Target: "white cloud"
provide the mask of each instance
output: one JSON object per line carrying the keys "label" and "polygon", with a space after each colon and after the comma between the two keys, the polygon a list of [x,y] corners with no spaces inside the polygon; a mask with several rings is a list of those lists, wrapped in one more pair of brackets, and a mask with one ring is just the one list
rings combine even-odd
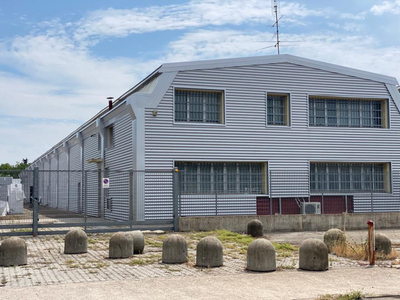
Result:
{"label": "white cloud", "polygon": [[395,0],[393,1],[383,1],[381,4],[375,5],[370,9],[371,12],[376,15],[381,15],[385,13],[400,14],[400,0]]}
{"label": "white cloud", "polygon": [[[110,8],[106,10],[99,10],[91,13],[79,22],[79,27],[74,35],[77,40],[84,40],[90,37],[98,38],[108,36],[113,36],[124,37],[133,33],[141,33],[168,30],[173,30],[198,27],[212,25],[219,26],[227,24],[239,25],[246,23],[264,23],[268,26],[274,19],[269,1],[249,0],[245,1],[239,0],[192,0],[186,4],[180,5],[152,6],[152,7],[137,9],[116,9]],[[319,16],[324,15],[323,11],[309,9],[304,5],[294,2],[281,2],[280,13],[285,15],[285,21],[297,23],[299,18],[304,18],[308,16]]]}

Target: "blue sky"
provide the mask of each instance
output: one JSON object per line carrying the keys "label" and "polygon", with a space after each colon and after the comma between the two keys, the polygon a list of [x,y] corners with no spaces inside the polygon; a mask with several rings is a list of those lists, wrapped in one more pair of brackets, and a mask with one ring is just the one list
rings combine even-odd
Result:
{"label": "blue sky", "polygon": [[[277,54],[274,45],[274,30],[271,26],[274,22],[270,0],[185,0],[167,1],[101,0],[93,1],[1,0],[0,5],[0,89],[2,93],[0,103],[0,120],[1,132],[0,163],[8,162],[13,163],[27,157],[31,162],[108,104],[105,97],[111,96],[118,97],[164,62]],[[400,80],[400,0],[382,1],[378,0],[322,1],[279,1],[281,53],[291,54],[392,76]]]}

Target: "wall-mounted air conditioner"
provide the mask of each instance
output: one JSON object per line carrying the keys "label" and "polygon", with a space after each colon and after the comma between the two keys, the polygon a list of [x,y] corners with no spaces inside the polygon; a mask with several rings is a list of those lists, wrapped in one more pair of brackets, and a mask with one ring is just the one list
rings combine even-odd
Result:
{"label": "wall-mounted air conditioner", "polygon": [[321,214],[321,204],[318,202],[301,202],[300,205],[300,213],[303,214]]}

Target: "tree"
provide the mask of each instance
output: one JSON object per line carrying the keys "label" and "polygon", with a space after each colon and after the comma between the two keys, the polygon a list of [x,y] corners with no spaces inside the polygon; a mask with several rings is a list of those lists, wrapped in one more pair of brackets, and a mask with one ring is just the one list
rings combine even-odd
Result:
{"label": "tree", "polygon": [[27,168],[30,164],[29,162],[28,164],[28,159],[26,158],[27,159],[22,159],[22,162],[16,162],[15,166],[8,163],[4,163],[0,165],[0,177],[5,177],[10,176],[14,178],[18,178],[19,177],[19,173]]}

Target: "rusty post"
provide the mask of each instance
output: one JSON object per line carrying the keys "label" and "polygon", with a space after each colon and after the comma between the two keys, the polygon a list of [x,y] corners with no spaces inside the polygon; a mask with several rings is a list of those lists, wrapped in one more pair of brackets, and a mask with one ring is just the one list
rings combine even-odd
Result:
{"label": "rusty post", "polygon": [[368,252],[369,264],[370,266],[374,266],[375,262],[375,236],[374,223],[371,219],[367,222],[368,226]]}

